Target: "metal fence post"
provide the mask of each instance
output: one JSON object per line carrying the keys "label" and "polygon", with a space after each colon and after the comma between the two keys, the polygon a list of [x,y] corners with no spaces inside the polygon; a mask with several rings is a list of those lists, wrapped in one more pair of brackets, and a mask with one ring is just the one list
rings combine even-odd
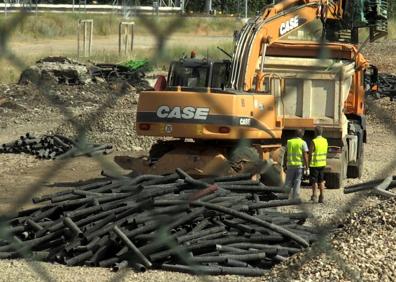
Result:
{"label": "metal fence post", "polygon": [[119,52],[120,56],[123,52],[126,56],[128,53],[128,48],[130,52],[132,52],[134,47],[134,22],[120,22],[119,27]]}
{"label": "metal fence post", "polygon": [[[80,56],[85,57],[90,57],[91,55],[92,50],[93,34],[93,21],[94,20],[91,19],[87,20],[79,20],[78,24],[77,37],[77,56],[80,57]],[[81,40],[82,42],[82,49],[81,46]],[[82,35],[81,37],[81,33],[82,31]]]}

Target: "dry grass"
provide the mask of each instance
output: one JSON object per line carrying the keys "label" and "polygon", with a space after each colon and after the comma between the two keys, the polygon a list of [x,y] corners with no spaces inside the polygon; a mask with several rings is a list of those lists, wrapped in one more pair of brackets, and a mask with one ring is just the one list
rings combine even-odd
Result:
{"label": "dry grass", "polygon": [[[85,14],[44,14],[31,15],[27,16],[24,22],[20,23],[16,28],[14,35],[15,38],[23,40],[29,39],[58,38],[70,37],[76,35],[77,26],[79,19],[93,19],[94,23],[94,35],[106,36],[114,34],[118,34],[118,27],[123,18],[117,15]],[[223,35],[232,34],[233,31],[241,28],[242,23],[238,18],[224,17],[205,17],[201,18],[195,17],[184,17],[183,24],[179,25],[178,33],[198,34],[202,35],[215,34]],[[135,28],[136,34],[145,34],[149,32],[145,27],[140,18],[131,18],[130,20],[136,23]],[[165,27],[172,21],[173,17],[155,17],[151,21]],[[4,15],[0,13],[0,25],[5,19]],[[7,18],[11,18],[10,14]]]}
{"label": "dry grass", "polygon": [[[136,33],[138,39],[145,38],[132,56],[119,56],[115,41],[120,17],[114,15],[52,14],[40,14],[36,16],[30,15],[24,22],[17,26],[12,38],[12,42],[22,44],[25,50],[19,50],[18,46],[14,50],[26,65],[31,65],[40,58],[53,55],[61,55],[76,58],[74,43],[76,32],[76,25],[79,19],[86,16],[93,19],[95,28],[95,39],[104,35],[108,42],[114,43],[114,47],[101,48],[100,44],[95,46],[90,61],[99,62],[120,63],[132,59],[150,58],[156,52],[153,39],[146,41],[148,32],[140,21],[136,18]],[[188,54],[193,49],[203,57],[207,56],[212,59],[228,58],[217,49],[217,44],[232,54],[233,45],[229,40],[216,40],[212,37],[204,42],[198,41],[197,46],[187,40],[181,43],[175,40],[167,47],[160,60],[155,61],[155,67],[166,68],[170,61]],[[203,37],[217,35],[231,35],[233,31],[241,28],[241,22],[233,18],[186,18],[184,23],[178,30],[178,35],[198,35]],[[17,82],[21,71],[4,60],[0,60],[0,82]],[[396,20],[390,20],[389,25],[389,39],[396,39]],[[171,17],[154,18],[155,23],[165,27],[172,19]],[[30,41],[33,47],[35,43],[49,42],[42,47],[30,49]],[[73,44],[72,48],[65,47],[61,41],[68,38],[70,44]],[[368,32],[362,32],[361,39],[366,38]],[[4,19],[4,15],[0,15],[0,26]]]}
{"label": "dry grass", "polygon": [[[152,47],[150,48],[138,49],[131,55],[120,55],[117,50],[110,51],[105,49],[101,50],[97,50],[93,52],[90,58],[77,58],[76,52],[67,51],[63,52],[55,48],[51,48],[51,50],[42,50],[44,51],[25,54],[17,53],[19,58],[23,61],[26,66],[32,65],[39,59],[48,56],[57,56],[61,55],[85,62],[87,61],[99,63],[120,63],[125,62],[131,59],[143,59],[152,58],[156,53],[156,49]],[[166,69],[170,62],[190,53],[191,46],[183,45],[174,46],[172,45],[165,48],[163,55],[153,62],[155,68]],[[13,83],[18,81],[21,71],[4,59],[0,61],[0,83]],[[212,44],[208,43],[206,46],[202,46],[193,49],[202,57],[206,57],[208,54],[210,59],[227,59],[227,56],[217,49],[217,44]],[[225,42],[218,45],[229,52],[232,52],[232,42]]]}
{"label": "dry grass", "polygon": [[[27,65],[31,65],[40,58],[53,55],[61,55],[76,58],[74,43],[70,48],[70,41],[75,40],[78,20],[85,18],[90,18],[94,20],[94,40],[105,37],[107,46],[102,48],[100,44],[96,43],[90,60],[97,62],[104,62],[119,63],[132,58],[150,58],[155,51],[153,39],[143,41],[132,57],[119,56],[116,43],[116,35],[118,35],[118,26],[122,18],[116,15],[74,14],[40,14],[27,16],[24,21],[17,25],[11,36],[12,49],[21,60]],[[241,28],[242,24],[238,19],[225,17],[211,18],[186,17],[177,30],[177,34],[182,35],[186,34],[203,36],[212,35],[232,35],[233,31]],[[211,58],[219,58],[223,56],[216,48],[216,43],[230,51],[229,45],[219,42],[213,43],[209,40],[198,47],[192,47],[192,43],[188,42],[185,46],[179,42],[174,42],[165,50],[164,55],[156,64],[161,67],[168,65],[170,59],[176,59],[193,49],[206,56],[207,52]],[[0,60],[0,82],[7,83],[17,81],[21,71],[5,60]],[[139,18],[135,18],[135,31],[137,38],[148,38],[150,33]],[[171,17],[153,18],[153,23],[162,27],[166,26],[174,19]],[[4,21],[11,19],[12,15],[6,17],[0,13],[0,27]],[[64,45],[65,40],[69,40],[69,46]],[[109,48],[109,44],[114,47]]]}

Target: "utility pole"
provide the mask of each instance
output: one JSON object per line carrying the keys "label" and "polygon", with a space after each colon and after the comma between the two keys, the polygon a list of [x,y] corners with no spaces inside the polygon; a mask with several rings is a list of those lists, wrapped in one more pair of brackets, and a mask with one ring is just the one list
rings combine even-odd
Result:
{"label": "utility pole", "polygon": [[206,0],[205,7],[205,12],[208,14],[210,14],[212,10],[212,0]]}
{"label": "utility pole", "polygon": [[[178,6],[178,3],[181,9],[181,13],[184,14],[185,12],[185,0],[178,0],[176,2],[177,4],[176,5]],[[179,1],[179,3],[177,2]]]}
{"label": "utility pole", "polygon": [[249,18],[248,17],[248,0],[245,0],[245,19]]}

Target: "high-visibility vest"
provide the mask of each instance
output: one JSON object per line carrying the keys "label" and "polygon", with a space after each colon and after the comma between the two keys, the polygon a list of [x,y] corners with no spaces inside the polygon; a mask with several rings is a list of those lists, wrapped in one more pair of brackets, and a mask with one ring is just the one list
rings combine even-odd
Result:
{"label": "high-visibility vest", "polygon": [[300,138],[294,138],[287,141],[287,164],[288,166],[297,167],[302,167],[303,165],[303,145],[305,141]]}
{"label": "high-visibility vest", "polygon": [[327,139],[321,136],[319,136],[314,139],[313,138],[314,147],[315,147],[313,152],[312,153],[310,167],[325,167],[327,163],[326,160],[327,159],[328,145]]}

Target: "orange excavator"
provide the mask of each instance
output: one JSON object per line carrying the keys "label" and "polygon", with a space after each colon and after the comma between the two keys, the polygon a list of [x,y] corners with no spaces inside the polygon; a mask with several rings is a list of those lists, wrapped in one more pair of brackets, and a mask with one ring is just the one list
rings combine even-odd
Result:
{"label": "orange excavator", "polygon": [[260,175],[263,182],[272,185],[281,184],[284,149],[284,145],[295,129],[305,128],[307,142],[313,138],[314,126],[319,125],[324,128],[324,135],[329,141],[328,165],[326,169],[326,182],[328,188],[339,188],[346,177],[361,177],[363,163],[363,144],[367,141],[364,111],[365,79],[368,74],[372,79],[371,88],[375,87],[376,68],[369,64],[357,48],[359,29],[369,28],[370,40],[373,41],[387,34],[386,1],[365,2],[354,0],[287,0],[266,7],[260,15],[248,21],[236,37],[235,49],[230,59],[218,61],[208,59],[184,58],[171,63],[167,78],[161,78],[154,91],[141,92],[139,99],[136,122],[136,130],[139,135],[163,138],[152,146],[148,156],[143,158],[115,157],[115,161],[124,168],[133,170],[139,173],[170,173],[178,166],[194,176],[206,176],[237,173],[247,171]]}

